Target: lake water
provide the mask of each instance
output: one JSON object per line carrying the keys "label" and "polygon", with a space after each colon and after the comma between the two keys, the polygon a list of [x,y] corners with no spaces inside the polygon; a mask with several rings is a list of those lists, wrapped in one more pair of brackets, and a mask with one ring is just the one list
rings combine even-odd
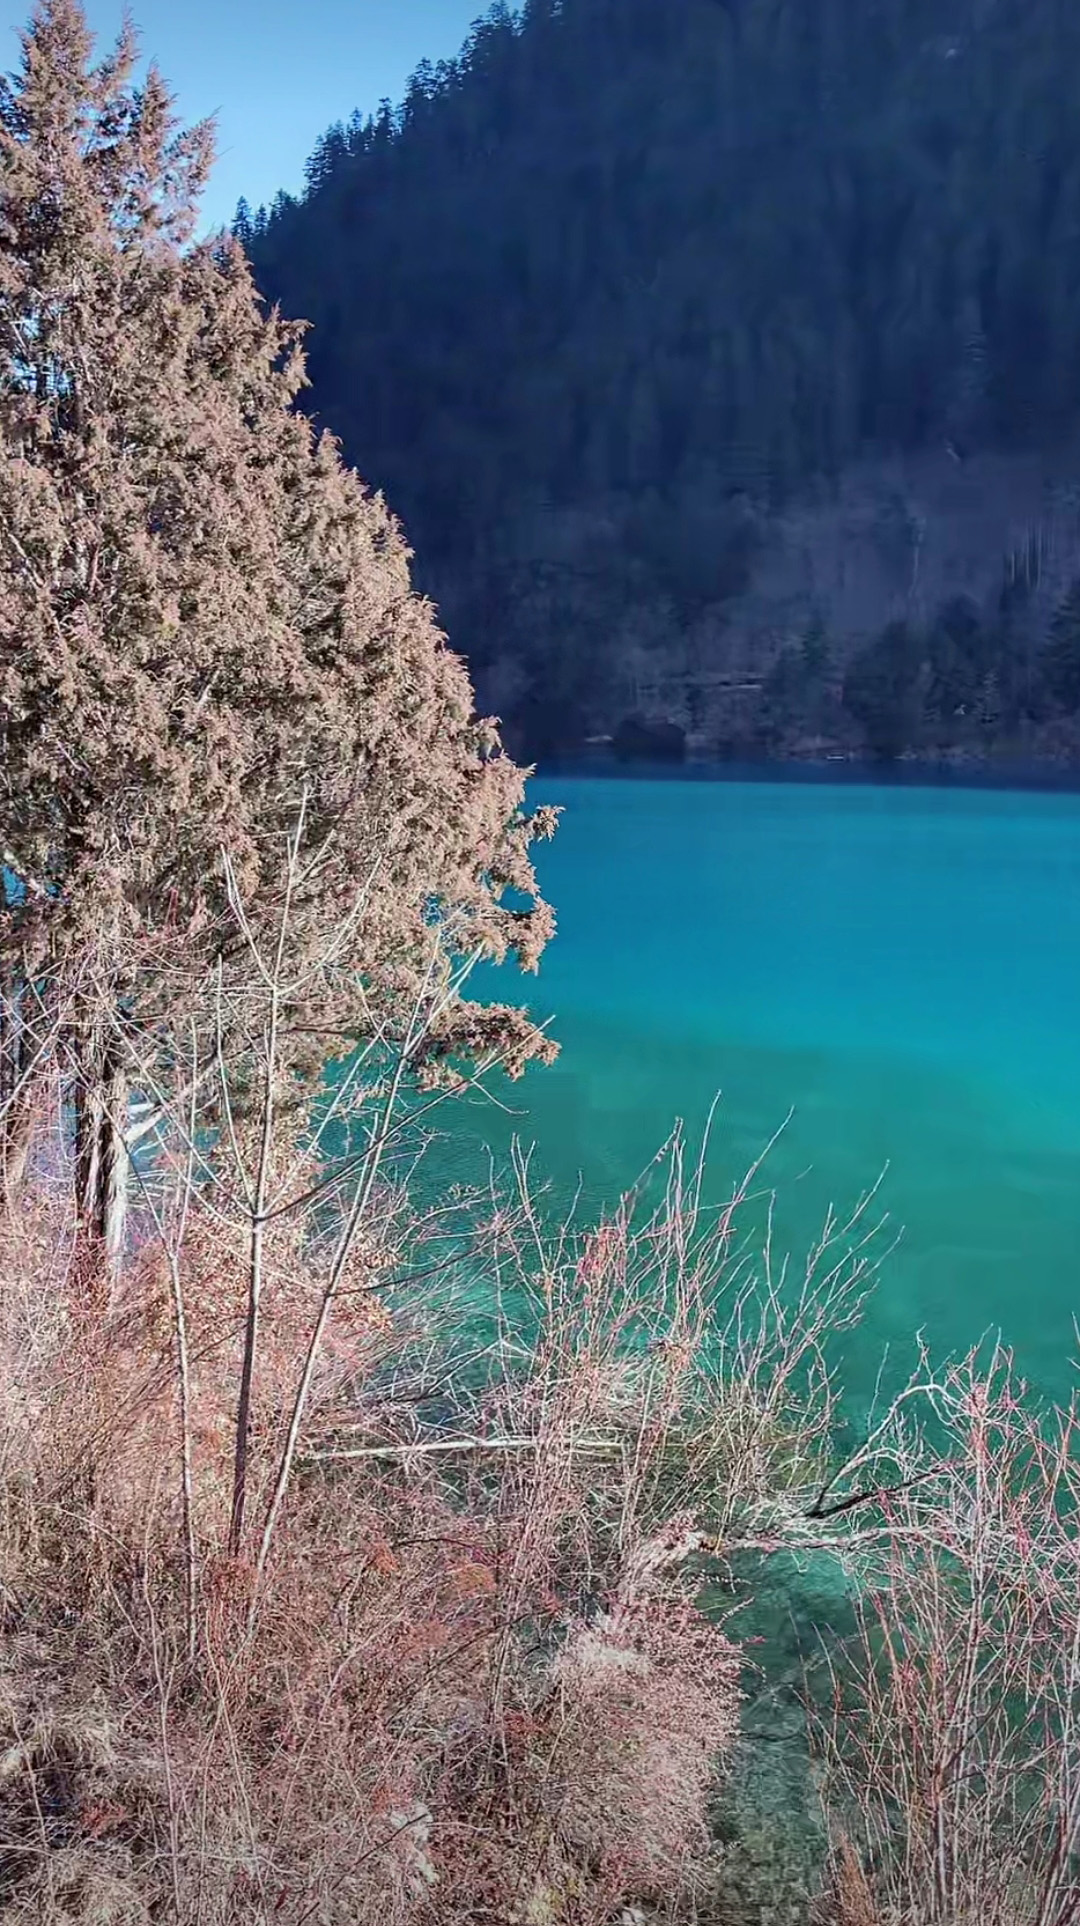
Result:
{"label": "lake water", "polygon": [[[678,1117],[697,1130],[719,1091],[711,1185],[719,1198],[793,1111],[768,1165],[784,1244],[804,1249],[830,1202],[848,1206],[887,1169],[880,1199],[902,1241],[885,1263],[867,1327],[851,1360],[865,1392],[886,1341],[896,1366],[910,1359],[917,1330],[943,1352],[999,1327],[1034,1380],[1057,1393],[1068,1389],[1080,1292],[1080,796],[889,785],[582,777],[537,782],[534,799],[565,804],[561,833],[540,861],[545,889],[558,910],[559,932],[524,1000],[553,1020],[563,1055],[554,1070],[532,1072],[510,1094],[514,1117],[473,1101],[454,1122],[455,1164],[462,1172],[517,1133],[561,1200],[582,1180],[586,1210],[634,1180]],[[497,992],[518,995],[508,971]]]}

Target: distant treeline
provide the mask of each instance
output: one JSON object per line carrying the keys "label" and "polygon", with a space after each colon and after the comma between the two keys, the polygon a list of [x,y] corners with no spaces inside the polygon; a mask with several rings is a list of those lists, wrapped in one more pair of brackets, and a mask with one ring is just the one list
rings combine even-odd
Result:
{"label": "distant treeline", "polygon": [[[528,0],[518,13],[500,3],[473,30],[458,60],[417,69],[401,106],[330,128],[310,160],[304,197],[236,216],[266,294],[310,318],[314,406],[401,515],[456,641],[526,735],[537,741],[618,721],[614,689],[629,660],[662,658],[673,638],[745,587],[756,524],[809,478],[833,477],[866,451],[940,447],[961,464],[981,449],[1054,445],[1080,413],[1080,9],[1070,0],[666,0]],[[894,635],[867,666],[858,708],[874,708],[899,646]],[[1071,699],[1078,678],[1070,669],[1044,680],[1049,700]]]}

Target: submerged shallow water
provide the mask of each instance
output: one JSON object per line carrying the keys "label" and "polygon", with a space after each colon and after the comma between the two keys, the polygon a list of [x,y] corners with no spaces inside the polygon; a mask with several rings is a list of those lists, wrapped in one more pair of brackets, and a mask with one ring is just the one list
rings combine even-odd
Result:
{"label": "submerged shallow water", "polygon": [[[885,1261],[865,1329],[850,1357],[854,1393],[868,1394],[884,1344],[898,1369],[913,1359],[915,1333],[924,1332],[937,1352],[962,1347],[999,1328],[1033,1379],[1058,1395],[1069,1387],[1080,1291],[1080,796],[947,788],[584,777],[536,783],[536,798],[566,805],[559,837],[541,856],[542,881],[559,914],[559,934],[523,1000],[554,1022],[562,1059],[506,1092],[513,1116],[475,1099],[460,1107],[450,1130],[455,1175],[480,1174],[490,1146],[502,1154],[515,1134],[528,1145],[558,1204],[581,1184],[586,1212],[634,1181],[678,1117],[699,1131],[719,1091],[711,1162],[713,1195],[719,1200],[792,1112],[766,1168],[778,1195],[779,1240],[798,1254],[809,1244],[829,1203],[848,1207],[885,1172],[880,1201],[901,1241]],[[519,985],[501,972],[496,993],[519,997]]]}

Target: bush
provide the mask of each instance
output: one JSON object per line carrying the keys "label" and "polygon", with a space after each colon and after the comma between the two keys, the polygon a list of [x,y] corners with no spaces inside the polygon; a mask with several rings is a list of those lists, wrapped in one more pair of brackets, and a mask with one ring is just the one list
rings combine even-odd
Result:
{"label": "bush", "polygon": [[926,1434],[910,1423],[896,1426],[892,1441],[897,1481],[864,1573],[860,1627],[852,1649],[835,1669],[834,1717],[825,1735],[837,1839],[833,1897],[837,1926],[924,1926],[924,1922],[1008,1921],[1010,1926],[1069,1926],[1080,1902],[1080,1593],[1076,1583],[1080,1486],[1077,1409],[1040,1410],[1020,1380],[1008,1353],[998,1346],[911,1386],[909,1409],[924,1413]]}
{"label": "bush", "polygon": [[[425,1102],[403,1097],[406,1051],[367,1044],[305,1119],[283,1104],[272,1011],[288,1022],[289,990],[254,944],[247,978],[232,985],[246,1021],[227,1023],[233,1060],[214,1084],[196,1057],[181,1091],[147,1082],[153,1147],[130,1150],[139,1206],[121,1267],[79,1227],[70,1182],[70,1074],[58,1059],[21,1184],[0,1221],[0,1585],[7,1639],[0,1691],[0,1919],[91,1923],[168,1918],[187,1926],[263,1921],[453,1925],[482,1918],[603,1926],[624,1905],[691,1903],[710,1870],[709,1795],[738,1735],[741,1656],[700,1595],[707,1562],[797,1534],[827,1446],[833,1393],[822,1346],[856,1312],[869,1261],[830,1225],[800,1293],[788,1298],[763,1264],[749,1269],[739,1230],[745,1186],[719,1216],[701,1207],[701,1177],[673,1139],[655,1213],[629,1203],[590,1232],[544,1234],[523,1165],[509,1197],[419,1200],[407,1180]],[[423,1059],[440,1009],[420,1002],[407,1047]]]}

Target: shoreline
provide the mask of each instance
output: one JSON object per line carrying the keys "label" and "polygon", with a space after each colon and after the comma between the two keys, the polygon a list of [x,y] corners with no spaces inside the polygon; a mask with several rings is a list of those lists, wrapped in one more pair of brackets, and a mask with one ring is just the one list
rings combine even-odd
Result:
{"label": "shoreline", "polygon": [[980,761],[965,763],[910,757],[882,764],[854,757],[709,759],[689,757],[683,760],[629,760],[601,751],[582,756],[537,760],[534,778],[575,780],[591,778],[696,783],[786,783],[798,785],[871,786],[901,788],[929,788],[1080,795],[1080,765]]}

